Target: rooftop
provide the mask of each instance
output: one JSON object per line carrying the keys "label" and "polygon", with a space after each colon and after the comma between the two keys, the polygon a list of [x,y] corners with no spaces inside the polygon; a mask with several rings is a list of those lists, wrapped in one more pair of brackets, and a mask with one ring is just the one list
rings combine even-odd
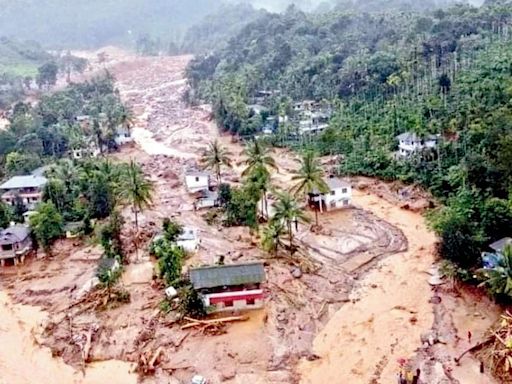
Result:
{"label": "rooftop", "polygon": [[6,190],[26,188],[32,188],[41,187],[45,185],[48,181],[45,177],[39,176],[30,175],[26,176],[16,176],[10,179],[6,182],[0,186],[0,190]]}
{"label": "rooftop", "polygon": [[[336,177],[327,177],[323,179],[331,191],[332,190],[333,190],[345,188],[350,188],[351,184],[346,181]],[[320,193],[318,189],[315,189],[311,192],[315,195],[319,194]]]}
{"label": "rooftop", "polygon": [[252,263],[237,264],[194,268],[190,270],[190,279],[195,289],[212,288],[226,286],[233,286],[249,284],[260,283],[265,280],[265,273],[262,262],[254,262]]}
{"label": "rooftop", "polygon": [[430,135],[430,134],[423,136],[421,136],[413,132],[406,132],[397,136],[396,139],[400,141],[409,141],[416,142],[424,140],[436,140],[439,138],[435,135]]}
{"label": "rooftop", "polygon": [[510,245],[512,246],[512,238],[508,237],[501,239],[489,245],[491,249],[495,250],[494,251],[502,253],[504,250],[505,246]]}
{"label": "rooftop", "polygon": [[23,225],[14,225],[10,227],[0,231],[0,245],[8,245],[16,243],[23,242],[26,238],[30,236],[30,232],[29,228]]}
{"label": "rooftop", "polygon": [[209,172],[205,171],[198,170],[194,169],[190,169],[186,171],[186,176],[195,177],[210,177],[211,175]]}
{"label": "rooftop", "polygon": [[196,240],[197,238],[197,233],[196,229],[188,227],[184,227],[183,229],[183,233],[182,234],[178,236],[177,241],[181,241]]}

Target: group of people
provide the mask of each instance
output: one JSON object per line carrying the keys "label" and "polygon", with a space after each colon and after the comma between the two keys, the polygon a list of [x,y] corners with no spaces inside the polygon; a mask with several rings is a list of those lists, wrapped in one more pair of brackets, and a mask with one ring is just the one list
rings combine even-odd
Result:
{"label": "group of people", "polygon": [[412,368],[406,359],[401,358],[397,361],[400,368],[397,377],[397,384],[419,384],[420,373],[421,373],[420,369],[416,369],[416,372],[414,373]]}
{"label": "group of people", "polygon": [[402,368],[398,374],[397,380],[397,384],[419,384],[420,373],[421,373],[420,369],[416,369],[416,373],[415,374],[410,370],[404,370]]}

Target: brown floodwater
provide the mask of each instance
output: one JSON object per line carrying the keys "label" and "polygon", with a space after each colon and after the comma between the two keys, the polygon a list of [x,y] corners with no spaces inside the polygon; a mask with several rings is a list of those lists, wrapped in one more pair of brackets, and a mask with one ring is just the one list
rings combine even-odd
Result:
{"label": "brown floodwater", "polygon": [[49,349],[38,345],[36,341],[36,336],[46,318],[46,314],[38,308],[14,303],[5,292],[0,291],[0,384],[42,384],[46,383],[59,384],[136,384],[137,378],[130,364],[119,361],[109,361],[96,363],[88,365],[84,373],[77,371],[64,363],[61,359],[53,358]]}

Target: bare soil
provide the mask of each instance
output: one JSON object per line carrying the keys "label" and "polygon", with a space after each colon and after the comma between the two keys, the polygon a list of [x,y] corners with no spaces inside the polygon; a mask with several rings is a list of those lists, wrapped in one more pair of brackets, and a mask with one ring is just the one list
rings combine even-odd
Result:
{"label": "bare soil", "polygon": [[[48,347],[59,359],[50,359],[48,350],[24,344],[26,349],[0,356],[0,361],[7,361],[7,378],[12,382],[25,382],[39,371],[52,375],[63,367],[62,382],[106,382],[94,379],[99,364],[128,382],[135,380],[134,366],[155,356],[154,370],[140,380],[150,383],[187,383],[196,372],[208,377],[212,383],[312,383],[329,382],[392,383],[398,369],[397,358],[404,357],[425,371],[426,383],[436,383],[443,379],[450,383],[481,383],[479,374],[471,371],[477,363],[468,357],[466,370],[454,367],[451,357],[464,346],[464,331],[472,329],[475,341],[494,319],[496,310],[488,303],[457,298],[443,287],[435,294],[427,283],[429,270],[435,261],[434,252],[435,236],[427,229],[422,216],[375,194],[372,188],[383,184],[368,180],[354,196],[355,208],[321,215],[321,231],[313,233],[308,226],[299,227],[298,237],[304,254],[300,279],[292,276],[297,263],[286,258],[271,259],[258,248],[258,239],[245,228],[220,228],[207,226],[200,212],[194,211],[183,182],[185,169],[195,164],[209,141],[218,136],[234,155],[236,166],[223,174],[223,179],[237,184],[242,168],[242,147],[230,137],[220,135],[211,120],[208,105],[190,109],[181,100],[186,87],[184,69],[190,57],[139,58],[108,48],[110,60],[104,64],[116,76],[123,99],[134,107],[138,120],[133,132],[137,143],[114,156],[118,160],[136,159],[156,184],[154,206],[140,217],[144,243],[149,242],[164,217],[174,217],[182,224],[199,228],[201,247],[187,262],[188,266],[214,263],[220,255],[225,255],[227,263],[259,259],[265,261],[268,282],[265,287],[267,302],[264,310],[250,313],[249,321],[231,324],[215,335],[206,335],[196,330],[181,330],[173,315],[161,316],[158,306],[164,296],[162,286],[153,280],[153,263],[145,250],[137,252],[130,242],[135,232],[128,224],[124,240],[132,252],[123,276],[123,284],[132,297],[130,303],[102,311],[77,303],[77,293],[93,275],[101,249],[66,240],[57,245],[55,258],[30,261],[22,267],[0,270],[0,288],[11,297],[1,296],[2,314],[15,331],[0,329],[0,342],[5,345],[18,342],[11,337],[33,337],[37,344]],[[276,185],[290,186],[291,171],[297,167],[296,155],[285,151],[277,151],[279,173],[273,175]],[[422,349],[421,335],[433,329],[446,332],[445,343]],[[45,368],[37,367],[33,373],[18,372],[27,351],[37,360],[45,362]],[[68,380],[67,372],[73,372],[62,361],[82,370],[86,375]],[[83,354],[89,336],[91,342],[86,363]],[[432,304],[433,294],[441,296],[442,304]],[[129,223],[133,220],[129,208],[123,212]],[[38,315],[25,315],[24,310],[36,311]]]}

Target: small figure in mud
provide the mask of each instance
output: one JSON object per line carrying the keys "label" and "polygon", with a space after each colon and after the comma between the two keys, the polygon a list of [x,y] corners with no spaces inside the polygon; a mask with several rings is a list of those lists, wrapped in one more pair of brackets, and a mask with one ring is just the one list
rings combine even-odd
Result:
{"label": "small figure in mud", "polygon": [[468,331],[467,335],[468,339],[468,341],[471,345],[471,341],[472,335],[471,331]]}

